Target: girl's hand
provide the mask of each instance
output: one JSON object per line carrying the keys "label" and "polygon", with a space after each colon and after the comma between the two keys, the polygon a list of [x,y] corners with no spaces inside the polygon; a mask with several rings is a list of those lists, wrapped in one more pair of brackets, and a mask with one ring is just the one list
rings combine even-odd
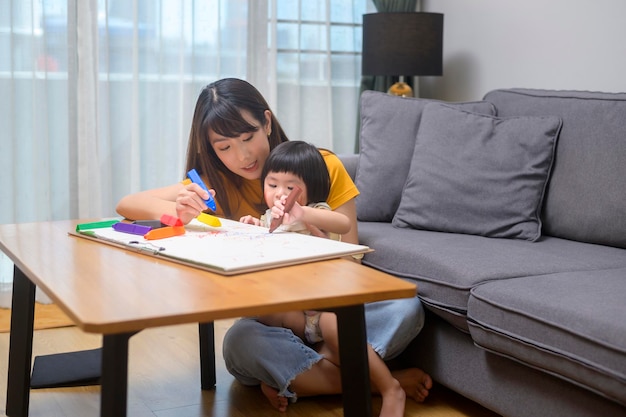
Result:
{"label": "girl's hand", "polygon": [[290,223],[294,223],[299,221],[303,221],[304,213],[304,208],[297,202],[295,202],[289,213],[286,213],[285,215]]}
{"label": "girl's hand", "polygon": [[257,218],[250,215],[246,215],[246,216],[240,218],[240,222],[247,224],[251,224],[257,226],[261,226],[261,224],[260,219]]}
{"label": "girl's hand", "polygon": [[281,198],[274,201],[274,205],[271,209],[271,214],[273,218],[278,218],[282,216],[282,224],[291,224],[301,220],[303,217],[304,211],[302,207],[296,201],[288,214],[284,212],[284,207],[287,197],[285,194]]}
{"label": "girl's hand", "polygon": [[274,204],[271,208],[271,214],[272,218],[278,218],[284,215],[284,206],[286,199],[286,195],[282,195],[279,199],[274,200]]}
{"label": "girl's hand", "polygon": [[312,236],[320,237],[325,238],[329,238],[330,236],[329,234],[315,226],[305,223],[307,229],[308,229]]}
{"label": "girl's hand", "polygon": [[[176,199],[176,208],[177,216],[184,224],[188,224],[193,218],[197,217],[200,213],[208,208],[204,202],[208,197],[207,192],[198,185],[193,183],[191,183],[180,189]],[[215,191],[210,189],[211,195],[215,196]]]}

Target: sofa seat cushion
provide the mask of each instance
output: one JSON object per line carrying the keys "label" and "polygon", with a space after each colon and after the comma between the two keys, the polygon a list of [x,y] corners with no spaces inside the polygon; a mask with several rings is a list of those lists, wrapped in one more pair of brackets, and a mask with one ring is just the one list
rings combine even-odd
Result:
{"label": "sofa seat cushion", "polygon": [[565,379],[626,405],[626,310],[624,300],[626,292],[626,268],[582,271],[523,277],[484,283],[472,289],[468,306],[468,319],[471,336],[478,346]]}
{"label": "sofa seat cushion", "polygon": [[478,284],[488,281],[532,275],[542,275],[552,273],[626,267],[626,255],[622,249],[571,241],[552,237],[543,237],[535,242],[511,239],[500,239],[471,235],[437,232],[393,227],[390,223],[368,222],[359,222],[359,242],[375,250],[364,256],[362,263],[397,276],[415,281],[418,286],[418,294],[427,307],[460,329],[467,330],[466,315],[470,290]]}

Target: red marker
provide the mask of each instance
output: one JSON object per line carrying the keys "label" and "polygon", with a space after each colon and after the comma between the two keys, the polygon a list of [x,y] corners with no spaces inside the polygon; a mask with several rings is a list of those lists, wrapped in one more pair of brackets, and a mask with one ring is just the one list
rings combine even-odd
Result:
{"label": "red marker", "polygon": [[[292,191],[287,197],[284,207],[284,213],[288,213],[292,209],[295,202],[301,193],[302,189],[296,186],[294,186]],[[277,228],[281,225],[283,216],[277,218],[273,218],[269,229],[270,234]]]}
{"label": "red marker", "polygon": [[183,226],[183,223],[178,217],[167,214],[163,214],[160,219],[161,223],[167,226],[171,226],[175,227],[179,226]]}

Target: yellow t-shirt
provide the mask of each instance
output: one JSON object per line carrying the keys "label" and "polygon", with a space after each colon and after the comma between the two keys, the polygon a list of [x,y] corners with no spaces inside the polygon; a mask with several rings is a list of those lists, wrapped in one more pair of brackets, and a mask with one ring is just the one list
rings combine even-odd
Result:
{"label": "yellow t-shirt", "polygon": [[322,150],[320,151],[324,158],[329,172],[331,184],[329,196],[326,203],[334,210],[359,195],[359,192],[344,166],[338,157],[329,151]]}
{"label": "yellow t-shirt", "polygon": [[[242,217],[246,215],[251,215],[255,217],[260,217],[264,211],[259,211],[255,204],[262,203],[264,206],[263,190],[259,179],[253,180],[244,180],[241,187],[235,190],[229,190],[228,195],[224,196],[216,195],[215,197],[217,208],[216,214],[223,217],[224,215],[220,205],[220,199],[228,198],[233,214],[231,218],[238,221]],[[328,151],[320,150],[328,168],[331,182],[330,192],[328,197],[327,204],[334,210],[357,196],[359,192],[342,163],[337,156]]]}

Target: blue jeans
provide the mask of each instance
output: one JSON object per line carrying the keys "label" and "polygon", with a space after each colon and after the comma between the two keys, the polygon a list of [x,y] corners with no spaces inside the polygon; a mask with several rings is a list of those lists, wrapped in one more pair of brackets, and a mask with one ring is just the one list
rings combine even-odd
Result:
{"label": "blue jeans", "polygon": [[[254,317],[239,319],[227,332],[223,344],[223,353],[227,370],[242,384],[253,386],[263,382],[279,391],[279,395],[294,399],[297,395],[289,390],[291,382],[299,374],[308,370],[323,357],[307,345],[289,329],[278,327],[270,327],[258,322]],[[382,359],[387,360],[397,357],[424,326],[424,311],[419,298],[415,298],[391,300],[366,304],[365,313],[367,341]]]}

